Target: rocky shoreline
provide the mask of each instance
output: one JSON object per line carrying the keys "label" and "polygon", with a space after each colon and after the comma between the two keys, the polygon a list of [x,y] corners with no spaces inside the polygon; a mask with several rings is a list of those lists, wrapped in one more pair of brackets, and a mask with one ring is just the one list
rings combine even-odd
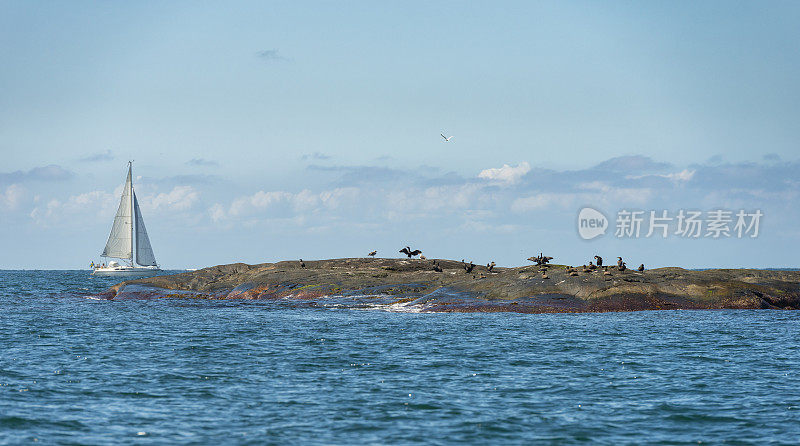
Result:
{"label": "rocky shoreline", "polygon": [[185,273],[121,282],[98,296],[109,299],[180,297],[210,299],[280,299],[311,304],[334,298],[354,307],[366,306],[402,311],[447,312],[493,312],[502,311],[526,313],[593,312],[694,309],[800,309],[800,271],[782,271],[747,269],[688,270],[674,267],[653,269],[642,272],[629,270],[569,268],[563,265],[531,266],[509,268],[477,266],[468,273],[461,262],[450,260],[414,259],[345,258],[302,262],[288,261],[250,265],[241,263],[216,266]]}

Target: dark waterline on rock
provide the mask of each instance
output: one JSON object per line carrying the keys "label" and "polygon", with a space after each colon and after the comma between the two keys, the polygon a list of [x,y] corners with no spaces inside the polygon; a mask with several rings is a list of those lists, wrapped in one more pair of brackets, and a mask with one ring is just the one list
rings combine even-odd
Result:
{"label": "dark waterline on rock", "polygon": [[796,443],[800,437],[800,313],[793,311],[748,310],[674,311],[593,314],[404,314],[349,307],[333,299],[314,302],[174,299],[104,301],[82,298],[108,288],[117,280],[92,278],[84,271],[1,271],[0,280],[0,443],[135,443],[250,444],[299,442],[323,444],[382,443],[573,443],[588,440],[608,444],[693,442]]}

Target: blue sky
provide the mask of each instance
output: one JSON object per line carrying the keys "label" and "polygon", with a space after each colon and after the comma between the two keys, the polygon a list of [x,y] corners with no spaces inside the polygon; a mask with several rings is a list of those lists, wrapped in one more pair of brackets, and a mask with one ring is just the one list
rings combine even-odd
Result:
{"label": "blue sky", "polygon": [[[98,257],[107,237],[128,159],[135,160],[136,186],[157,258],[166,267],[192,267],[239,261],[252,263],[282,259],[360,256],[373,249],[389,257],[408,243],[428,255],[518,266],[540,250],[567,264],[584,264],[596,253],[654,266],[797,266],[800,132],[800,6],[795,2],[573,2],[419,3],[238,2],[221,5],[208,2],[4,2],[0,4],[0,246],[0,268],[81,268]],[[758,239],[709,240],[601,238],[586,242],[577,236],[575,219],[582,206],[593,206],[611,217],[620,209],[762,209],[764,217]],[[456,135],[446,144],[438,133]]]}

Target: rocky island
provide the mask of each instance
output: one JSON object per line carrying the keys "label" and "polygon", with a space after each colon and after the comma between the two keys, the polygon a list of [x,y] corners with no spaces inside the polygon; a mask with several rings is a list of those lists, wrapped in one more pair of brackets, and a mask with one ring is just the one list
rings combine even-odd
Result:
{"label": "rocky island", "polygon": [[615,266],[603,268],[571,267],[562,265],[530,266],[508,268],[466,264],[454,260],[356,258],[311,261],[285,261],[252,265],[240,263],[216,266],[184,273],[127,281],[115,285],[100,296],[110,299],[182,297],[209,299],[270,299],[312,305],[333,301],[352,308],[366,307],[400,311],[447,312],[496,312],[501,311],[529,313],[582,312],[694,309],[800,309],[800,272],[746,269],[689,270],[673,267],[642,271],[622,270]]}

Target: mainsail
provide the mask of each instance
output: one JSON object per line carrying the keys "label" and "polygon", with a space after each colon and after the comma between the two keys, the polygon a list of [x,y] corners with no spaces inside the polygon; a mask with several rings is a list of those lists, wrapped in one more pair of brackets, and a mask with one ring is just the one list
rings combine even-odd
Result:
{"label": "mainsail", "polygon": [[154,255],[144,223],[138,201],[132,185],[132,169],[129,162],[129,169],[118,210],[115,217],[110,236],[101,256],[125,259],[134,262],[134,235],[135,237],[135,263],[142,266],[157,266]]}
{"label": "mainsail", "polygon": [[134,208],[136,231],[136,263],[143,266],[156,266],[157,264],[154,255],[144,223],[135,193],[133,194],[134,202]]}
{"label": "mainsail", "polygon": [[130,166],[121,199],[107,243],[101,255],[107,257],[111,257],[123,259],[132,259],[132,202],[131,197],[132,189],[131,168]]}

